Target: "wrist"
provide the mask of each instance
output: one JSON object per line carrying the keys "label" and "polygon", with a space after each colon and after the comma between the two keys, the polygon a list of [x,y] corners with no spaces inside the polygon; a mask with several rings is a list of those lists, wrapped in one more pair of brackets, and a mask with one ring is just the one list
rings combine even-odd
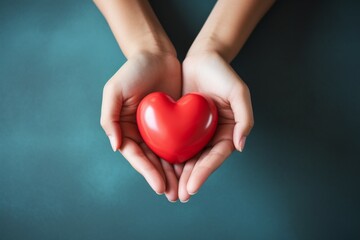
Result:
{"label": "wrist", "polygon": [[190,48],[186,56],[186,57],[205,56],[215,56],[223,58],[225,61],[230,62],[232,59],[230,54],[229,53],[230,49],[224,44],[215,36],[209,35],[211,36],[205,37],[199,38],[199,37],[196,39]]}
{"label": "wrist", "polygon": [[144,36],[137,38],[138,40],[134,42],[129,46],[129,44],[126,48],[126,52],[127,59],[140,54],[144,54],[144,53],[156,56],[168,56],[168,55],[172,56],[177,57],[177,54],[175,48],[167,37],[168,36],[161,36],[151,33],[150,33],[146,35],[148,36]]}
{"label": "wrist", "polygon": [[136,55],[140,52],[163,53],[176,55],[176,51],[153,11],[148,1],[140,0],[126,0],[122,1],[116,0],[94,0],[96,4],[105,17],[122,51],[126,58]]}
{"label": "wrist", "polygon": [[199,49],[199,50],[188,52],[188,53],[182,64],[183,78],[186,79],[196,79],[196,76],[200,73],[204,71],[209,71],[203,69],[211,65],[212,66],[216,65],[220,62],[226,62],[223,58],[217,51],[209,49]]}

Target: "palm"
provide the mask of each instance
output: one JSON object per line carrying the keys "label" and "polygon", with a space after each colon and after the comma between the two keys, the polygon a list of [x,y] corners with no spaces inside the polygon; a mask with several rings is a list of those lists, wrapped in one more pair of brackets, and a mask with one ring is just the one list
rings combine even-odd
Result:
{"label": "palm", "polygon": [[[210,144],[210,147],[219,142],[227,142],[227,144],[233,146],[232,142],[233,140],[233,131],[235,124],[234,114],[230,104],[229,97],[233,94],[234,86],[242,83],[233,79],[229,74],[231,74],[231,70],[221,59],[205,57],[200,59],[196,59],[192,65],[195,69],[186,69],[184,70],[184,94],[191,92],[199,92],[207,94],[213,99],[218,109],[219,119],[217,131]],[[186,70],[190,70],[187,73]]]}
{"label": "palm", "polygon": [[176,63],[170,62],[168,64],[173,66],[164,71],[164,66],[157,60],[149,58],[144,59],[137,59],[133,61],[128,61],[121,69],[123,74],[119,74],[118,78],[119,84],[126,78],[127,80],[126,85],[121,87],[123,99],[122,100],[122,107],[120,115],[120,123],[123,135],[123,139],[126,138],[138,143],[144,143],[138,131],[136,123],[136,115],[137,107],[142,99],[151,92],[160,91],[167,93],[175,99],[179,98],[181,91],[181,85],[180,70],[175,68],[177,68]]}

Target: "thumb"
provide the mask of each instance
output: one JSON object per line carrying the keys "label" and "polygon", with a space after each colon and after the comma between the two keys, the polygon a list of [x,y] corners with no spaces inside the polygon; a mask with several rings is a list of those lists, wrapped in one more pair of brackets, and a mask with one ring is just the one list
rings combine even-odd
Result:
{"label": "thumb", "polygon": [[114,152],[120,149],[122,136],[121,137],[120,119],[120,115],[122,104],[122,95],[119,87],[114,84],[110,79],[104,86],[102,103],[101,112],[101,116],[100,123],[106,134],[109,138],[112,148]]}
{"label": "thumb", "polygon": [[243,83],[233,88],[232,94],[229,97],[229,101],[233,112],[235,121],[235,125],[233,135],[234,146],[238,151],[242,152],[245,146],[246,137],[249,135],[254,123],[253,113],[252,108],[250,92],[247,86]]}

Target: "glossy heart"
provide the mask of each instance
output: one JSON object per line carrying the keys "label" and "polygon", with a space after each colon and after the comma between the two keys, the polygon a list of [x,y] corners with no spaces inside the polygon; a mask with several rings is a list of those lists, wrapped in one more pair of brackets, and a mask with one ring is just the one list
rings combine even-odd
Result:
{"label": "glossy heart", "polygon": [[169,96],[160,92],[148,94],[140,103],[137,110],[137,122],[140,133],[147,146],[156,154],[161,158],[173,164],[177,163],[181,163],[196,155],[211,139],[215,132],[217,124],[218,116],[216,107],[213,101],[209,97],[196,93],[191,93],[184,96],[176,102]]}

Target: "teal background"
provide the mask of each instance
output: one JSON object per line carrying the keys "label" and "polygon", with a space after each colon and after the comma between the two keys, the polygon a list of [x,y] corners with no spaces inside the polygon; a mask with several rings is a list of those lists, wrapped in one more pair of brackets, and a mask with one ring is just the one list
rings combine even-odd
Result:
{"label": "teal background", "polygon": [[[157,196],[119,153],[112,153],[109,143],[99,124],[102,86],[125,61],[104,19],[91,1],[15,1],[7,0],[0,3],[0,239],[270,239],[360,239],[359,178],[360,68],[360,1],[278,1],[258,26],[232,65],[251,88],[255,118],[255,126],[243,154],[235,152],[187,204],[170,203],[162,196]],[[182,59],[211,9],[215,1],[157,1],[151,1]]]}

